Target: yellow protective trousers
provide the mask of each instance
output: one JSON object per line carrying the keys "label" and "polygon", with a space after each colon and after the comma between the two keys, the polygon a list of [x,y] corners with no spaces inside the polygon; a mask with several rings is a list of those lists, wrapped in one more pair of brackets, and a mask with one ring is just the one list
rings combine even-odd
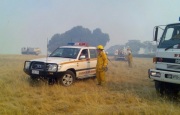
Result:
{"label": "yellow protective trousers", "polygon": [[96,71],[96,76],[98,84],[98,85],[102,85],[105,84],[105,80],[106,82],[105,77],[105,71]]}
{"label": "yellow protective trousers", "polygon": [[129,54],[128,57],[128,59],[127,59],[129,67],[132,67],[132,59],[133,61],[132,57],[133,59],[132,54]]}

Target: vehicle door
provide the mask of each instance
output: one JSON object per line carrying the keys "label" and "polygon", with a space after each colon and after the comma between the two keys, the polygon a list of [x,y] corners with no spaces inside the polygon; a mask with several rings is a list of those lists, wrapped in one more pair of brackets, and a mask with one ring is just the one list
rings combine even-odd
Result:
{"label": "vehicle door", "polygon": [[96,74],[96,70],[97,58],[97,50],[95,49],[89,49],[90,59],[89,57],[90,67],[90,75],[93,76]]}
{"label": "vehicle door", "polygon": [[89,50],[87,49],[82,49],[80,52],[78,59],[76,73],[78,78],[85,78],[89,76],[90,68],[89,52]]}

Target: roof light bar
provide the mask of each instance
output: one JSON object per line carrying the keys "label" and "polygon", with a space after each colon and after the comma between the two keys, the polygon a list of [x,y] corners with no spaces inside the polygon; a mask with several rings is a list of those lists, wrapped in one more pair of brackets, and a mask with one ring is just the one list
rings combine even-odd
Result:
{"label": "roof light bar", "polygon": [[74,46],[75,43],[69,43],[66,45]]}
{"label": "roof light bar", "polygon": [[77,42],[75,43],[69,43],[66,45],[77,46],[88,46],[88,43],[84,42]]}

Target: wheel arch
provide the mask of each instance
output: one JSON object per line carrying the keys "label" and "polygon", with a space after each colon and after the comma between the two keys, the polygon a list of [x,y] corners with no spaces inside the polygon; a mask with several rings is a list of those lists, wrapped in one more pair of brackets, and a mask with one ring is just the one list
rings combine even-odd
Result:
{"label": "wheel arch", "polygon": [[65,70],[67,71],[68,70],[73,72],[75,76],[76,79],[76,70],[74,68],[70,68],[70,69]]}

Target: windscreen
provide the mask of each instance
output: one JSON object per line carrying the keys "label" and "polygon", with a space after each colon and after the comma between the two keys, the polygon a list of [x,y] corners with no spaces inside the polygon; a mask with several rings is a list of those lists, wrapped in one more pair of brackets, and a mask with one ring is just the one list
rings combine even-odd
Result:
{"label": "windscreen", "polygon": [[71,58],[76,59],[78,54],[80,50],[80,48],[60,48],[56,49],[53,53],[51,53],[49,57],[58,57],[67,58]]}
{"label": "windscreen", "polygon": [[173,48],[177,49],[175,48],[180,48],[180,44],[179,46],[180,42],[180,24],[171,24],[173,25],[168,25],[165,29],[160,41],[158,48]]}

